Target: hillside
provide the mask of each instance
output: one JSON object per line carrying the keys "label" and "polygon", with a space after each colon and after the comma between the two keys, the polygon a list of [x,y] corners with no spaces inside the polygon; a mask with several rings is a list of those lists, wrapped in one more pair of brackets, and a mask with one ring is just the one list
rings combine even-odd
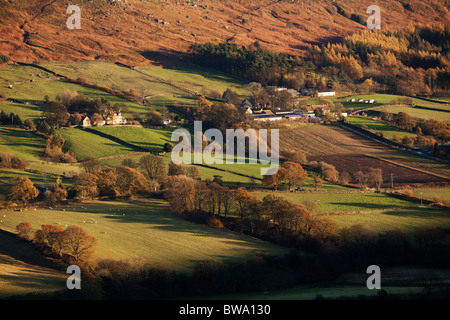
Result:
{"label": "hillside", "polygon": [[[0,0],[0,53],[9,56],[16,61],[60,61],[101,60],[126,62],[136,64],[162,63],[170,61],[171,65],[175,64],[173,54],[181,58],[189,49],[190,45],[209,41],[214,43],[227,41],[246,46],[258,40],[264,49],[299,56],[303,55],[308,45],[330,41],[367,28],[364,24],[368,16],[366,10],[374,1],[364,0],[335,1],[327,0],[312,1],[264,0],[247,1],[235,0],[220,1],[204,0],[168,0],[163,2],[154,0],[80,0],[77,4],[81,10],[81,30],[70,30],[66,27],[68,2],[60,0],[18,0],[12,1]],[[450,15],[444,3],[438,0],[408,1],[381,0],[377,2],[382,11],[382,28],[396,30],[420,24],[443,25],[449,21]]]}

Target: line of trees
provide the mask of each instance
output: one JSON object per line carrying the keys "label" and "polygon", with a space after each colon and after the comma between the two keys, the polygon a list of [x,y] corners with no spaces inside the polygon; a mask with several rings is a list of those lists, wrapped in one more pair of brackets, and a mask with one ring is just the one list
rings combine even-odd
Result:
{"label": "line of trees", "polygon": [[18,237],[31,242],[46,255],[50,255],[58,258],[69,264],[87,264],[95,252],[98,241],[95,237],[89,235],[82,227],[74,225],[69,226],[65,229],[59,225],[47,224],[42,225],[40,229],[34,231],[30,223],[28,222],[23,222],[16,226],[16,228]]}
{"label": "line of trees", "polygon": [[282,85],[282,74],[290,73],[295,66],[299,65],[299,61],[285,54],[280,54],[272,53],[261,48],[259,42],[254,42],[250,48],[242,47],[232,43],[225,43],[215,44],[209,43],[192,45],[191,49],[195,54],[194,59],[196,63],[203,66],[212,67],[250,81],[257,81],[264,85]]}
{"label": "line of trees", "polygon": [[9,115],[2,110],[0,112],[0,124],[2,125],[21,126],[23,125],[23,122],[19,114],[14,114],[12,111]]}
{"label": "line of trees", "polygon": [[402,129],[420,134],[431,136],[441,142],[444,142],[450,139],[450,127],[447,123],[434,119],[422,120],[424,119],[418,119],[405,112],[400,112],[396,114],[385,112],[381,112],[380,116],[382,120],[386,121]]}
{"label": "line of trees", "polygon": [[[59,177],[42,192],[42,196],[29,178],[21,177],[13,180],[8,202],[10,206],[14,203],[27,206],[31,200],[38,200],[50,205],[63,202],[69,199],[77,199],[82,200],[102,198],[129,198],[150,196],[160,192],[161,188],[167,184],[170,177],[176,175],[185,175],[192,179],[201,180],[199,169],[195,166],[177,165],[171,162],[168,166],[162,157],[147,153],[136,162],[130,159],[126,159],[117,167],[100,166],[98,159],[92,158],[82,163],[83,172],[73,177],[73,185],[69,188],[64,187]],[[12,165],[19,160],[8,154],[0,153],[0,164]],[[214,179],[214,183],[222,183],[221,178],[218,174]],[[1,200],[6,203],[6,199]]]}
{"label": "line of trees", "polygon": [[[268,195],[261,199],[242,189],[232,190],[212,181],[198,181],[183,175],[170,176],[164,194],[170,205],[172,211],[196,222],[207,224],[225,225],[235,230],[278,242],[284,237],[291,238],[290,241],[306,238],[317,239],[323,241],[333,237],[338,226],[330,220],[325,218],[318,219],[308,210],[303,205],[291,203],[284,198],[273,194]],[[237,218],[229,218],[230,212],[236,212]],[[222,223],[216,222],[218,218]]]}
{"label": "line of trees", "polygon": [[288,187],[291,192],[297,187],[303,185],[307,181],[308,177],[307,173],[300,164],[292,161],[285,161],[282,167],[278,168],[277,173],[272,175],[264,175],[262,180],[262,184],[267,187],[277,190],[280,185],[285,181],[287,181]]}

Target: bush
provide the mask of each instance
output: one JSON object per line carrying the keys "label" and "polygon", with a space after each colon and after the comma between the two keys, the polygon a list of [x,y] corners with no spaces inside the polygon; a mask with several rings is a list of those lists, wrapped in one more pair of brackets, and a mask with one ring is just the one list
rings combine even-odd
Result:
{"label": "bush", "polygon": [[36,128],[35,125],[33,121],[29,119],[26,119],[23,124],[24,128],[29,131],[33,131],[37,129]]}
{"label": "bush", "polygon": [[25,169],[28,164],[28,163],[20,159],[15,155],[6,153],[0,153],[0,168],[21,169]]}
{"label": "bush", "polygon": [[325,163],[322,163],[321,173],[325,179],[330,180],[334,182],[337,182],[339,179],[339,173],[333,165]]}
{"label": "bush", "polygon": [[10,57],[6,56],[7,55],[0,54],[0,64],[6,63],[10,61]]}
{"label": "bush", "polygon": [[225,228],[224,227],[223,224],[220,219],[214,216],[213,216],[209,218],[207,222],[207,226],[214,228],[221,229]]}
{"label": "bush", "polygon": [[413,191],[411,190],[407,190],[403,193],[409,197],[413,197],[414,195]]}
{"label": "bush", "polygon": [[16,229],[18,233],[17,235],[18,237],[27,241],[32,241],[34,238],[34,233],[31,224],[28,222],[23,222],[16,226]]}

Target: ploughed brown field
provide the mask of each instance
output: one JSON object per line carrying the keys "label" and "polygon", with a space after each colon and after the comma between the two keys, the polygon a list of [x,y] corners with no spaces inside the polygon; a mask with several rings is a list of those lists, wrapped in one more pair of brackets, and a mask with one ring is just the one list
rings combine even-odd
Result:
{"label": "ploughed brown field", "polygon": [[[333,155],[310,157],[310,160],[321,161],[334,165],[339,172],[347,172],[351,174],[360,170],[364,172],[371,168],[382,168],[383,172],[383,187],[391,187],[391,174],[393,174],[394,186],[405,185],[439,183],[449,182],[449,179],[416,170],[413,168],[408,168],[403,166],[378,159],[362,154],[349,154],[341,155]],[[352,179],[352,182],[356,183],[357,182]]]}
{"label": "ploughed brown field", "polygon": [[322,161],[334,165],[340,173],[347,172],[352,178],[354,173],[360,170],[365,172],[372,168],[383,168],[384,187],[389,187],[391,183],[391,175],[393,173],[394,185],[439,184],[450,182],[449,176],[450,170],[448,164],[440,163],[396,149],[390,148],[377,142],[366,139],[339,127],[318,125],[304,125],[294,128],[280,130],[280,148],[288,150],[299,150],[306,154],[309,161]]}

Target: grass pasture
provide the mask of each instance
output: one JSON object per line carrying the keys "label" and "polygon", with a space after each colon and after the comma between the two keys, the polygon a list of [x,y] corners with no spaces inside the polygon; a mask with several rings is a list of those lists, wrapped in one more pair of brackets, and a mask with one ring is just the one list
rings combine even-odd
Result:
{"label": "grass pasture", "polygon": [[375,133],[379,132],[383,133],[384,137],[391,140],[396,136],[398,138],[402,138],[405,136],[411,137],[415,137],[416,134],[399,128],[382,121],[374,120],[370,118],[351,117],[347,117],[347,122],[351,124],[359,127],[366,126],[370,132]]}
{"label": "grass pasture", "polygon": [[137,69],[152,75],[171,82],[194,91],[201,94],[204,89],[211,91],[214,90],[222,93],[229,88],[232,90],[237,92],[240,96],[245,97],[249,95],[249,93],[244,87],[247,82],[234,78],[234,77],[219,71],[197,66],[169,68],[151,67],[137,67]]}
{"label": "grass pasture", "polygon": [[[50,100],[54,100],[56,96],[62,94],[64,90],[76,91],[78,94],[90,99],[99,98],[107,99],[111,104],[120,103],[126,104],[131,112],[145,113],[148,109],[146,107],[116,96],[104,91],[87,87],[77,84],[58,80],[53,81],[44,81],[26,82],[21,84],[15,85],[13,89],[8,89],[5,93],[7,97],[16,99],[33,104],[39,103],[43,101],[45,96],[48,96]],[[30,108],[34,107],[36,110],[41,111],[38,106],[31,106]]]}
{"label": "grass pasture", "polygon": [[162,200],[149,199],[130,201],[111,201],[77,204],[37,210],[29,209],[22,212],[4,211],[0,228],[13,232],[17,224],[24,221],[29,221],[36,230],[43,224],[78,225],[98,239],[98,246],[95,258],[136,259],[147,259],[160,262],[173,270],[183,272],[190,271],[194,265],[204,260],[240,261],[248,259],[259,251],[272,255],[286,254],[289,250],[242,234],[210,228],[185,221],[177,217],[170,212],[167,202]]}
{"label": "grass pasture", "polygon": [[5,126],[1,125],[0,128],[0,152],[15,154],[19,159],[27,161],[42,161],[39,157],[43,154],[45,146],[45,138],[37,135],[26,130],[10,126]]}
{"label": "grass pasture", "polygon": [[[318,209],[315,214],[324,214],[323,217],[328,218],[337,223],[339,228],[350,227],[356,224],[360,224],[368,226],[372,232],[379,233],[393,229],[397,227],[401,229],[411,237],[416,227],[423,226],[431,226],[441,228],[446,230],[450,230],[450,212],[442,208],[426,206],[421,206],[420,203],[404,200],[382,193],[304,193],[300,192],[294,193],[285,193],[277,192],[276,195],[283,197],[292,202],[302,204],[306,199],[316,201]],[[267,193],[260,192],[253,192],[252,194],[262,199]]]}
{"label": "grass pasture", "polygon": [[81,129],[73,128],[63,128],[58,131],[66,141],[64,148],[65,152],[69,151],[74,153],[77,160],[82,161],[92,157],[99,158],[113,156],[137,152],[137,150],[121,144],[117,142]]}
{"label": "grass pasture", "polygon": [[[342,103],[347,110],[352,108],[356,110],[364,109],[377,106],[395,104],[399,98],[410,98],[414,104],[424,106],[435,108],[436,107],[442,106],[443,100],[442,102],[438,101],[434,102],[428,100],[415,97],[414,98],[397,95],[389,94],[369,94],[365,95],[357,95],[342,97],[334,97],[330,99],[335,103],[339,102]],[[360,99],[364,100],[374,100],[377,102],[374,104],[370,104],[362,102],[356,102]],[[355,102],[351,102],[350,99],[355,99]]]}
{"label": "grass pasture", "polygon": [[416,227],[425,226],[430,226],[450,230],[450,213],[445,209],[422,206],[416,206],[418,207],[401,208],[383,211],[343,215],[331,215],[326,217],[338,223],[340,228],[349,227],[356,224],[360,224],[368,226],[372,232],[379,233],[397,228],[399,228],[411,237]]}
{"label": "grass pasture", "polygon": [[[284,198],[294,203],[302,204],[306,200],[312,200],[317,203],[318,213],[338,213],[351,212],[355,213],[360,212],[368,212],[376,210],[385,210],[417,206],[417,204],[413,202],[400,199],[381,193],[361,193],[357,192],[345,193],[321,193],[299,192],[275,192],[273,194]],[[252,194],[262,199],[269,193],[263,192],[253,192]]]}
{"label": "grass pasture", "polygon": [[[194,165],[198,168],[202,180],[208,179],[213,180],[215,175],[218,175],[222,177],[223,185],[229,187],[238,187],[236,186],[252,188],[261,186],[260,180],[252,180],[251,178],[239,175],[232,172],[226,172],[212,168],[198,165]],[[113,158],[111,159],[105,159],[100,161],[100,165],[105,166],[119,166],[125,159],[129,159],[135,162],[139,162],[139,161],[143,155],[129,155],[131,156]],[[162,156],[167,166],[171,160],[170,155],[165,155],[167,156]],[[193,164],[191,165],[187,165],[184,167],[194,166]]]}
{"label": "grass pasture", "polygon": [[57,271],[54,269],[49,269],[52,265],[51,261],[42,256],[37,250],[35,250],[26,243],[0,231],[0,299],[15,295],[21,295],[39,292],[65,289],[67,277],[63,271]]}
{"label": "grass pasture", "polygon": [[[194,104],[194,102],[186,98],[186,92],[168,84],[164,83],[146,75],[133,70],[113,63],[96,61],[96,62],[57,63],[42,63],[41,65],[55,72],[71,78],[76,78],[81,77],[86,79],[88,83],[99,85],[120,91],[128,91],[133,88],[139,94],[144,96],[153,103],[157,105],[168,104],[172,104],[175,100],[180,104]],[[140,111],[130,107],[130,111],[135,112],[141,112]]]}
{"label": "grass pasture", "polygon": [[[11,185],[10,184],[12,179],[16,178],[23,177],[30,179],[36,187],[43,186],[49,186],[56,182],[57,178],[49,175],[45,173],[34,173],[25,171],[10,169],[0,169],[0,194],[6,195],[10,193],[10,189]],[[70,187],[72,184],[71,180],[66,179],[62,179],[63,187]]]}
{"label": "grass pasture", "polygon": [[[441,121],[448,123],[450,122],[450,112],[446,111],[442,111],[432,110],[420,108],[405,106],[391,105],[393,106],[385,106],[384,109],[388,112],[396,114],[400,112],[404,112],[412,116],[417,118],[421,118],[426,120],[433,119]],[[439,107],[442,108],[442,106]]]}
{"label": "grass pasture", "polygon": [[21,82],[26,82],[43,80],[47,80],[54,77],[53,75],[47,72],[32,66],[11,65],[7,65],[0,68],[0,86],[6,86],[10,84],[13,84]]}
{"label": "grass pasture", "polygon": [[39,118],[41,116],[41,112],[38,107],[34,106],[35,105],[27,104],[15,103],[7,101],[4,101],[0,102],[0,111],[4,111],[5,113],[9,115],[11,113],[18,114],[23,122],[25,119],[30,119],[34,120]]}
{"label": "grass pasture", "polygon": [[172,144],[171,139],[172,129],[155,129],[131,126],[115,127],[111,127],[105,126],[103,127],[93,127],[92,129],[100,132],[117,138],[128,143],[139,147],[144,148],[150,151],[158,152],[162,152],[163,147],[166,142]]}
{"label": "grass pasture", "polygon": [[425,199],[433,200],[436,196],[437,197],[444,201],[450,201],[450,188],[434,188],[436,189],[428,188],[414,188],[416,189],[411,189],[413,193],[414,196],[418,197],[422,197]]}
{"label": "grass pasture", "polygon": [[76,164],[61,164],[42,162],[34,162],[29,164],[28,169],[34,170],[51,175],[55,174],[62,176],[71,177],[82,172],[82,168]]}

